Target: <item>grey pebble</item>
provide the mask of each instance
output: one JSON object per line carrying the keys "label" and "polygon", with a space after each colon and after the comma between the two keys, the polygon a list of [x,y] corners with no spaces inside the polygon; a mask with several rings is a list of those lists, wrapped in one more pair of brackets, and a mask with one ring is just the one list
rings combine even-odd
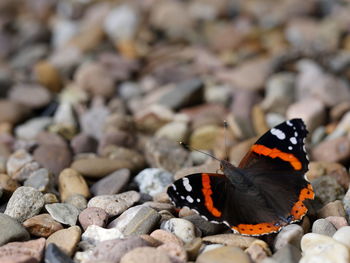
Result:
{"label": "grey pebble", "polygon": [[87,206],[87,201],[85,197],[83,195],[79,194],[74,194],[70,196],[65,201],[65,203],[70,204],[74,206],[79,210],[81,211],[85,209]]}
{"label": "grey pebble", "polygon": [[16,241],[24,241],[29,240],[30,236],[26,229],[16,220],[13,218],[5,214],[1,213],[0,214],[0,246],[1,246],[9,242]]}
{"label": "grey pebble", "polygon": [[29,177],[24,183],[24,186],[32,187],[40,191],[41,192],[46,192],[50,190],[51,187],[52,189],[53,183],[53,177],[47,169],[43,168],[42,168],[33,172]]}
{"label": "grey pebble", "polygon": [[80,212],[76,207],[70,204],[62,203],[56,203],[52,204],[49,204],[45,205],[46,210],[47,210],[52,217],[52,218],[61,223],[64,224],[73,226],[76,225],[77,219]]}
{"label": "grey pebble", "polygon": [[107,195],[118,194],[128,182],[130,177],[130,170],[128,169],[120,169],[104,177],[98,181],[94,184],[92,186],[90,189],[92,194],[96,196],[103,195]]}
{"label": "grey pebble", "polygon": [[332,237],[335,232],[336,232],[336,228],[335,227],[332,223],[325,219],[319,219],[315,221],[312,226],[312,232],[315,233],[325,235]]}
{"label": "grey pebble", "polygon": [[42,193],[36,189],[29,187],[23,186],[16,189],[16,190],[11,197],[8,203],[6,209],[4,213],[16,219],[20,222],[22,222],[38,214],[44,205],[45,201]]}

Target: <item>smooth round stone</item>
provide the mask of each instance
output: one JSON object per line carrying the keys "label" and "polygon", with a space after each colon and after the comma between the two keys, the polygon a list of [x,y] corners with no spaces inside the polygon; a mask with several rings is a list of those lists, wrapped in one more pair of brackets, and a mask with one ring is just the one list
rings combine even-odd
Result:
{"label": "smooth round stone", "polygon": [[315,161],[316,161],[341,162],[339,163],[345,162],[350,156],[350,143],[347,137],[345,136],[340,136],[340,137],[328,139],[323,141],[315,146],[312,150],[312,156]]}
{"label": "smooth round stone", "polygon": [[202,246],[202,239],[200,238],[196,238],[191,242],[186,244],[185,246],[186,252],[187,250],[188,259],[194,261],[197,257],[199,253],[200,249]]}
{"label": "smooth round stone", "polygon": [[223,224],[218,224],[212,223],[204,219],[200,216],[197,214],[193,214],[184,217],[182,218],[191,222],[196,226],[199,228],[203,235],[203,236],[207,236],[214,235],[218,233],[222,233],[226,228],[227,227]]}
{"label": "smooth round stone", "polygon": [[116,228],[107,229],[100,227],[96,225],[89,225],[81,237],[82,241],[84,241],[94,246],[103,241],[110,240],[118,238],[123,238],[124,236],[120,230]]}
{"label": "smooth round stone", "polygon": [[135,180],[138,185],[141,192],[141,193],[145,193],[150,195],[153,196],[160,193],[164,191],[164,188],[173,182],[173,175],[170,173],[162,169],[156,168],[147,168],[140,172],[135,178]]}
{"label": "smooth round stone", "polygon": [[81,229],[77,226],[72,226],[67,229],[63,229],[56,232],[49,236],[46,242],[47,247],[50,243],[54,244],[66,254],[71,257],[73,254],[80,239],[81,235]]}
{"label": "smooth round stone", "polygon": [[108,226],[108,228],[116,228],[120,230],[125,236],[132,236],[136,235],[149,234],[158,224],[160,220],[161,216],[153,209],[149,207],[142,205],[132,207],[127,210],[116,219],[111,222]]}
{"label": "smooth round stone", "polygon": [[49,204],[45,205],[45,209],[49,212],[53,219],[63,224],[69,225],[74,226],[72,225],[76,225],[77,219],[80,212],[76,207],[70,204],[60,203],[56,203],[52,204]]}
{"label": "smooth round stone", "polygon": [[152,237],[162,242],[163,243],[175,243],[179,245],[183,245],[184,243],[182,240],[175,235],[167,231],[160,229],[156,229],[149,235]]}
{"label": "smooth round stone", "polygon": [[76,207],[79,211],[83,211],[87,206],[87,201],[85,197],[83,195],[79,194],[73,194],[66,199],[65,203],[70,204]]}
{"label": "smooth round stone", "polygon": [[52,124],[52,118],[48,117],[37,117],[39,118],[35,118],[31,119],[23,124],[20,125],[15,128],[15,135],[19,138],[26,140],[35,140],[38,134],[51,124]]}
{"label": "smooth round stone", "polygon": [[343,263],[349,262],[350,256],[349,249],[341,243],[330,237],[314,233],[309,233],[304,235],[301,241],[301,247],[303,254],[303,256],[299,262],[302,263],[325,262],[336,262]]}
{"label": "smooth round stone", "polygon": [[30,237],[29,233],[27,231],[18,221],[11,217],[2,213],[0,213],[0,246],[1,246],[9,242],[16,241],[24,241],[29,239]]}
{"label": "smooth round stone", "polygon": [[78,194],[79,194],[87,198],[91,195],[90,194],[88,186],[85,180],[76,170],[69,168],[63,170],[60,174],[58,178],[58,185],[61,199],[64,203],[71,195]]}
{"label": "smooth round stone", "polygon": [[18,104],[12,101],[8,100],[0,99],[0,113],[1,111],[0,118],[0,123],[4,122],[8,122],[12,124],[14,124],[22,120],[25,114],[24,114],[26,109]]}
{"label": "smooth round stone", "polygon": [[339,242],[346,246],[346,247],[350,248],[350,226],[344,226],[339,229],[334,233],[333,238],[334,239]]}
{"label": "smooth round stone", "polygon": [[190,221],[183,219],[176,218],[172,218],[164,223],[161,228],[172,233],[182,240],[184,243],[188,243],[192,241],[196,238],[196,231],[195,227]]}
{"label": "smooth round stone", "polygon": [[42,259],[45,246],[45,238],[39,238],[39,239],[23,242],[12,242],[7,244],[0,247],[0,262],[15,262],[13,263],[22,262],[28,262],[39,263]]}
{"label": "smooth round stone", "polygon": [[258,241],[255,241],[244,251],[249,254],[250,258],[255,262],[260,262],[264,260],[266,258],[272,255],[271,251],[267,243],[261,240],[256,240]]}
{"label": "smooth round stone", "polygon": [[195,129],[191,135],[190,140],[190,146],[197,149],[208,150],[209,150],[213,149],[214,145],[219,134],[220,128],[220,127],[213,125],[206,125]]}
{"label": "smooth round stone", "polygon": [[84,176],[94,178],[100,178],[105,176],[117,170],[119,170],[125,168],[133,170],[134,166],[131,161],[123,160],[114,160],[106,158],[95,157],[93,158],[81,159],[77,160],[72,163],[71,168],[72,168],[77,171]]}
{"label": "smooth round stone", "polygon": [[333,236],[333,235],[336,231],[336,229],[334,225],[332,223],[325,219],[319,219],[315,221],[312,226],[312,232],[315,233],[324,235],[329,236]]}
{"label": "smooth round stone", "polygon": [[48,170],[44,168],[40,168],[32,173],[24,183],[24,186],[35,188],[41,192],[45,192],[50,191],[53,186],[53,177],[49,172]]}
{"label": "smooth round stone", "polygon": [[138,192],[134,191],[129,191],[120,194],[114,195],[105,195],[93,197],[88,203],[88,207],[98,207],[103,209],[107,212],[109,216],[115,216],[120,214],[137,202],[140,200],[140,195]]}
{"label": "smooth round stone", "polygon": [[47,245],[45,252],[45,257],[44,262],[47,263],[74,263],[74,261],[67,255],[56,245],[53,243],[51,243]]}
{"label": "smooth round stone", "polygon": [[30,218],[38,214],[44,205],[44,201],[43,194],[39,191],[31,187],[22,186],[16,189],[16,190],[11,197],[7,205],[4,213],[16,219],[20,222],[22,222],[29,218]]}
{"label": "smooth round stone", "polygon": [[97,150],[97,146],[98,144],[96,140],[92,137],[84,133],[80,133],[73,138],[72,139],[70,144],[75,154],[84,153],[95,153]]}
{"label": "smooth round stone", "polygon": [[134,249],[127,253],[121,258],[120,263],[138,263],[142,261],[144,263],[170,263],[172,262],[164,251],[158,250],[156,248],[148,247],[139,247]]}
{"label": "smooth round stone", "polygon": [[325,219],[334,225],[336,229],[338,229],[344,226],[349,226],[349,225],[345,217],[337,216],[328,216],[330,217],[326,217]]}
{"label": "smooth round stone", "polygon": [[59,202],[57,196],[55,194],[51,193],[48,193],[44,194],[45,205],[46,204],[58,203]]}
{"label": "smooth round stone", "polygon": [[158,202],[152,201],[148,201],[142,204],[145,206],[147,206],[154,209],[155,210],[159,212],[159,211],[163,211],[166,210],[171,212],[175,212],[175,208],[174,205],[167,203]]}
{"label": "smooth round stone", "polygon": [[188,135],[189,130],[188,126],[189,125],[185,122],[174,121],[166,124],[159,129],[158,129],[156,133],[156,137],[163,137],[169,139],[173,141],[185,141]]}
{"label": "smooth round stone", "polygon": [[104,195],[109,195],[118,194],[125,186],[128,182],[130,178],[130,170],[128,169],[121,169],[112,173],[101,179],[92,185],[90,189],[91,193],[95,196]]}
{"label": "smooth round stone", "polygon": [[[302,255],[301,256],[301,251],[294,246],[289,244],[288,244],[276,251],[276,253],[271,257],[273,258],[267,258],[275,261],[271,262],[272,263],[280,263],[278,262],[285,263],[294,263],[299,262],[300,259]],[[270,262],[265,259],[263,262],[264,263],[268,263]]]}
{"label": "smooth round stone", "polygon": [[176,259],[181,262],[187,262],[187,253],[184,247],[181,245],[174,243],[165,243],[157,247],[157,250],[161,250],[171,257],[171,259]]}
{"label": "smooth round stone", "polygon": [[49,214],[41,214],[30,218],[23,222],[23,226],[28,230],[31,235],[42,237],[48,237],[55,232],[59,230],[63,229],[63,226],[52,218]]}
{"label": "smooth round stone", "polygon": [[48,61],[44,60],[40,60],[42,61],[37,62],[34,67],[34,71],[37,79],[39,83],[51,91],[56,92],[60,91],[62,87],[62,82],[61,78],[60,73],[56,67]]}
{"label": "smooth round stone", "polygon": [[281,230],[276,237],[274,245],[275,250],[277,250],[281,248],[287,244],[295,245],[298,249],[300,242],[300,241],[304,233],[303,229],[300,225],[294,224],[290,224],[292,225],[288,225]]}
{"label": "smooth round stone", "polygon": [[327,203],[326,205],[316,212],[320,218],[325,218],[331,216],[338,216],[345,217],[346,215],[343,204],[340,200],[335,200],[337,201]]}
{"label": "smooth round stone", "polygon": [[43,167],[47,169],[51,172],[56,175],[59,175],[61,171],[70,165],[72,159],[72,155],[68,148],[69,147],[60,146],[52,144],[44,144],[36,148],[33,154],[33,158]]}
{"label": "smooth round stone", "polygon": [[251,262],[249,257],[248,254],[244,253],[243,250],[237,247],[228,246],[224,246],[224,247],[217,248],[203,253],[199,255],[196,261],[196,263],[210,263],[214,262],[221,263],[227,263],[236,262],[245,263],[249,263]]}
{"label": "smooth round stone", "polygon": [[232,234],[234,233],[230,234],[221,234],[203,237],[203,242],[211,244],[220,244],[228,246],[233,246],[238,247],[242,249],[246,249],[255,241],[259,239],[252,237],[248,236],[244,236],[237,234]]}
{"label": "smooth round stone", "polygon": [[321,204],[326,204],[330,202],[332,202],[338,199],[342,199],[345,193],[344,188],[339,184],[335,178],[326,175],[315,179],[311,181],[314,190],[315,192],[315,196],[323,203]]}
{"label": "smooth round stone", "polygon": [[86,230],[88,226],[92,225],[96,225],[102,227],[106,225],[108,219],[108,215],[103,209],[96,207],[89,207],[82,211],[79,215],[79,221],[84,230]]}

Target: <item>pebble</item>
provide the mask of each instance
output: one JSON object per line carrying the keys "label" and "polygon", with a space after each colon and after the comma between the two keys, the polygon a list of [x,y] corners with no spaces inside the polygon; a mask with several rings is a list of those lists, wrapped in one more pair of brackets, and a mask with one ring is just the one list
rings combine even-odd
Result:
{"label": "pebble", "polygon": [[24,241],[29,240],[30,236],[26,229],[15,219],[5,214],[1,213],[0,214],[0,246],[1,246],[9,242],[16,241]]}
{"label": "pebble", "polygon": [[334,233],[333,238],[334,239],[339,242],[346,246],[346,247],[350,248],[350,231],[350,227],[348,226],[344,226],[339,229]]}
{"label": "pebble", "polygon": [[173,182],[173,175],[170,173],[162,169],[156,168],[146,168],[137,175],[134,180],[137,183],[141,193],[145,193],[154,196],[164,191],[165,187],[166,187]]}
{"label": "pebble", "polygon": [[123,233],[118,229],[116,228],[107,229],[100,227],[96,225],[89,225],[81,237],[82,241],[84,241],[90,244],[91,245],[95,246],[99,243],[103,241],[110,240],[119,239],[124,237]]}
{"label": "pebble", "polygon": [[80,133],[75,136],[72,139],[70,144],[74,153],[76,154],[83,153],[95,153],[97,150],[97,140],[92,137],[84,133]]}
{"label": "pebble", "polygon": [[287,108],[293,101],[294,95],[295,75],[291,73],[286,72],[282,72],[273,75],[267,80],[266,87],[266,94],[264,99],[261,103],[261,107],[266,111],[278,113],[283,114],[286,112]]}
{"label": "pebble", "polygon": [[146,159],[150,166],[160,168],[168,171],[174,173],[183,167],[187,167],[191,166],[191,160],[188,151],[187,151],[177,143],[164,138],[153,138],[146,143],[145,149],[145,153]]}
{"label": "pebble", "polygon": [[245,249],[249,247],[254,241],[258,240],[257,238],[235,234],[216,234],[218,235],[207,236],[203,237],[203,242],[211,244],[222,244],[222,245],[238,247],[242,249]]}
{"label": "pebble", "polygon": [[186,252],[187,250],[188,259],[194,261],[197,257],[199,253],[200,249],[202,246],[202,239],[200,238],[196,238],[191,242],[186,244],[185,246]]}
{"label": "pebble", "polygon": [[56,245],[53,243],[49,243],[51,244],[48,244],[45,251],[45,255],[44,262],[47,263],[74,263],[74,261],[67,255]]}
{"label": "pebble", "polygon": [[33,154],[33,158],[43,167],[47,169],[54,174],[58,176],[62,170],[69,166],[71,162],[72,158],[72,155],[68,148],[69,147],[64,147],[51,144],[43,144],[45,145],[41,145],[37,148],[35,150]]}
{"label": "pebble", "polygon": [[222,263],[236,262],[247,263],[251,262],[249,256],[245,253],[244,253],[242,249],[236,247],[230,246],[226,246],[218,248],[203,253],[199,255],[196,261],[196,263],[209,263],[213,262]]}
{"label": "pebble", "polygon": [[44,196],[45,204],[59,203],[57,202],[59,202],[57,196],[55,194],[51,193],[45,193]]}
{"label": "pebble", "polygon": [[80,212],[76,207],[70,204],[60,203],[55,203],[53,204],[47,204],[46,203],[45,208],[49,213],[51,215],[53,219],[63,224],[72,226],[76,225],[77,219]]}
{"label": "pebble", "polygon": [[[276,263],[298,263],[302,255],[300,250],[294,246],[290,244],[287,244],[281,248],[275,252],[271,258],[275,260],[271,263],[277,262]],[[264,260],[263,263],[268,263],[269,261]]]}
{"label": "pebble", "polygon": [[186,122],[174,121],[166,124],[159,128],[156,133],[156,137],[160,137],[161,138],[163,137],[173,141],[179,142],[180,141],[186,141],[189,131],[188,125]]}
{"label": "pebble", "polygon": [[312,98],[306,98],[294,103],[289,106],[286,113],[287,119],[298,118],[302,118],[308,128],[309,132],[311,132],[324,123],[326,117],[325,106],[322,102],[316,99]]}
{"label": "pebble", "polygon": [[328,176],[322,176],[311,181],[315,194],[316,198],[321,201],[322,204],[326,204],[333,201],[338,199],[342,199],[345,193],[344,188],[340,185],[338,184],[337,180],[332,177]]}
{"label": "pebble", "polygon": [[124,236],[132,236],[145,234],[149,234],[158,224],[160,220],[161,216],[153,209],[149,207],[142,205],[132,207],[127,210],[123,213],[116,219],[110,222],[107,228],[117,228],[122,232]]}
{"label": "pebble", "polygon": [[22,120],[25,114],[25,108],[22,107],[18,104],[9,100],[0,99],[0,113],[1,111],[0,118],[0,123],[5,122],[7,122],[13,124],[17,123]]}
{"label": "pebble", "polygon": [[65,203],[70,204],[76,207],[79,211],[83,211],[86,207],[87,209],[87,200],[83,195],[79,194],[72,194],[74,195],[70,195],[66,200]]}
{"label": "pebble", "polygon": [[189,139],[190,145],[193,148],[205,150],[212,150],[216,142],[216,140],[219,135],[220,128],[218,126],[212,125],[206,125],[198,128],[194,130]]}
{"label": "pebble", "polygon": [[18,138],[26,140],[35,140],[38,134],[51,124],[52,124],[52,118],[48,117],[40,117],[36,118],[33,118],[23,124],[19,125],[15,128],[15,134]]}
{"label": "pebble", "polygon": [[172,260],[175,259],[181,262],[187,262],[187,255],[186,251],[184,247],[175,243],[165,243],[157,247],[157,250],[161,250],[165,252]]}
{"label": "pebble", "polygon": [[7,205],[4,213],[16,219],[20,222],[22,222],[29,218],[30,218],[38,214],[44,205],[44,201],[43,194],[39,191],[31,187],[22,186],[16,189],[16,190],[11,197]]}
{"label": "pebble", "polygon": [[175,87],[167,92],[159,98],[158,103],[167,107],[173,110],[177,110],[186,106],[193,105],[202,101],[204,94],[204,88],[203,90],[204,85],[200,79],[191,79],[180,83]]}
{"label": "pebble", "polygon": [[158,240],[163,243],[175,243],[179,245],[183,245],[184,243],[180,238],[173,234],[167,231],[160,229],[156,229],[149,235],[152,237]]}
{"label": "pebble", "polygon": [[350,261],[350,256],[348,248],[341,243],[330,237],[314,233],[309,233],[304,235],[301,241],[301,247],[303,254],[302,259],[301,257],[300,263],[323,262],[336,262],[343,263]]}
{"label": "pebble", "polygon": [[61,200],[64,202],[71,196],[75,194],[79,194],[87,198],[91,195],[90,194],[88,186],[84,178],[75,170],[70,168],[65,168],[59,175],[58,180],[58,184]]}
{"label": "pebble", "polygon": [[172,218],[162,224],[161,229],[163,229],[172,233],[182,240],[184,243],[188,243],[192,241],[196,238],[196,230],[194,225],[189,221],[184,219],[176,218]]}
{"label": "pebble", "polygon": [[52,218],[49,214],[41,214],[30,218],[23,222],[23,226],[27,229],[30,234],[35,236],[42,237],[48,237],[55,232],[59,230],[63,229],[63,226]]}
{"label": "pebble", "polygon": [[130,177],[130,170],[128,169],[121,169],[116,171],[115,171],[99,180],[91,186],[90,190],[91,192],[94,196],[105,195],[109,195],[118,194],[126,185],[129,181]]}
{"label": "pebble", "polygon": [[164,211],[166,210],[170,212],[175,212],[175,208],[174,205],[170,204],[171,203],[167,203],[152,201],[146,201],[148,202],[144,202],[143,205],[151,208],[159,212],[160,211]]}
{"label": "pebble", "polygon": [[164,251],[156,249],[157,248],[147,247],[139,247],[132,250],[127,253],[121,258],[120,263],[138,263],[141,261],[144,263],[172,263],[172,262]]}
{"label": "pebble", "polygon": [[35,188],[41,192],[47,192],[53,189],[53,184],[54,184],[53,180],[53,176],[50,174],[48,170],[44,168],[41,168],[31,173],[27,180],[25,180],[23,185],[29,187]]}
{"label": "pebble", "polygon": [[105,147],[101,153],[100,152],[101,156],[110,158],[111,159],[115,160],[115,162],[122,161],[129,161],[132,168],[134,172],[139,171],[144,168],[145,168],[146,164],[145,157],[135,150],[114,145],[110,145],[106,147]]}
{"label": "pebble", "polygon": [[274,244],[275,251],[276,250],[280,249],[287,244],[289,244],[293,245],[298,248],[300,244],[300,241],[303,236],[304,232],[302,227],[300,225],[294,224],[290,224],[292,225],[288,225],[281,230],[276,237]]}
{"label": "pebble", "polygon": [[60,74],[57,68],[52,64],[48,61],[43,60],[41,61],[40,61],[34,65],[34,72],[38,82],[49,90],[53,92],[58,92],[61,90],[62,86],[62,82]]}
{"label": "pebble", "polygon": [[344,226],[349,226],[349,225],[345,217],[337,216],[327,216],[329,217],[324,218],[328,221],[337,229],[338,229]]}
{"label": "pebble", "polygon": [[148,246],[148,242],[139,237],[130,237],[125,239],[114,239],[100,242],[93,250],[91,254],[88,258],[88,262],[120,262],[121,258],[127,253],[138,247],[144,247]]}
{"label": "pebble", "polygon": [[334,225],[329,221],[325,219],[318,219],[313,223],[312,228],[312,232],[315,233],[328,236],[333,236],[333,234],[337,231]]}
{"label": "pebble", "polygon": [[79,221],[83,229],[86,230],[88,226],[92,225],[96,225],[100,227],[105,227],[106,224],[108,219],[108,215],[103,209],[96,207],[89,207],[82,211],[79,215]]}
{"label": "pebble", "polygon": [[77,226],[72,226],[68,228],[60,230],[50,235],[46,241],[46,246],[47,246],[52,243],[54,244],[64,253],[71,257],[76,249],[78,243],[80,239],[81,233],[81,229]]}
{"label": "pebble", "polygon": [[222,224],[218,224],[212,223],[204,219],[200,216],[197,214],[193,214],[184,217],[182,218],[191,222],[197,227],[198,227],[200,231],[201,231],[203,236],[208,236],[217,234],[223,232],[226,228],[226,226]]}
{"label": "pebble", "polygon": [[343,205],[346,215],[349,216],[350,214],[350,190],[348,190],[345,195],[342,201],[343,201]]}
{"label": "pebble", "polygon": [[76,84],[82,89],[92,94],[92,96],[103,96],[107,98],[113,95],[116,88],[112,76],[104,68],[102,64],[94,62],[90,62],[82,64],[75,73],[74,78]]}
{"label": "pebble", "polygon": [[43,257],[45,246],[45,238],[38,238],[40,239],[23,242],[12,242],[7,244],[0,247],[0,262],[27,262],[40,263]]}
{"label": "pebble", "polygon": [[94,178],[101,178],[117,170],[125,168],[132,170],[134,170],[134,166],[131,161],[123,160],[114,160],[106,158],[96,157],[81,159],[75,161],[71,164],[71,168],[75,170],[84,176]]}
{"label": "pebble", "polygon": [[12,179],[9,175],[2,173],[0,173],[0,188],[3,190],[4,194],[11,194],[20,186],[18,182],[17,181]]}
{"label": "pebble", "polygon": [[312,156],[315,161],[320,161],[339,162],[343,162],[347,160],[350,156],[350,141],[346,136],[342,136],[334,139],[325,140],[317,145],[312,149]]}
{"label": "pebble", "polygon": [[16,173],[17,175],[21,169],[22,168],[33,160],[32,156],[26,151],[22,149],[15,151],[7,160],[6,168],[8,175],[12,177],[16,177]]}
{"label": "pebble", "polygon": [[245,253],[247,253],[253,261],[254,262],[259,262],[263,261],[267,257],[272,255],[271,251],[267,243],[261,240],[256,240],[258,241],[254,241],[245,251]]}
{"label": "pebble", "polygon": [[51,100],[51,95],[49,91],[43,87],[39,85],[35,85],[22,84],[12,87],[11,89],[8,95],[8,96],[11,100],[15,102],[31,109],[36,109],[41,108],[47,105]]}
{"label": "pebble", "polygon": [[134,191],[130,191],[119,194],[113,195],[104,195],[93,197],[88,203],[88,207],[98,207],[103,209],[107,212],[109,216],[114,216],[118,215],[122,213],[134,204],[140,200],[140,195],[138,192]]}
{"label": "pebble", "polygon": [[335,200],[335,201],[327,203],[326,205],[316,212],[320,218],[326,218],[330,216],[338,216],[345,217],[346,215],[342,201],[338,200]]}

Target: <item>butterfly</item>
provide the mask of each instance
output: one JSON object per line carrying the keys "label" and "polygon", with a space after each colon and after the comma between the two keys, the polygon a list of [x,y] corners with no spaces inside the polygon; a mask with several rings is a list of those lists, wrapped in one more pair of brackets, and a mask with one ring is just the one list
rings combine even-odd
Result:
{"label": "butterfly", "polygon": [[278,232],[283,227],[294,222],[300,221],[307,212],[307,200],[314,200],[314,192],[312,186],[305,178],[309,163],[305,147],[305,139],[308,132],[304,123],[301,119],[293,119],[284,122],[271,129],[259,138],[241,161],[237,167],[225,160],[220,160],[220,169],[223,173],[198,173],[188,175],[176,181],[168,187],[167,193],[173,203],[177,207],[189,207],[206,219],[214,223],[222,223],[227,225],[233,232],[251,236],[259,236]]}

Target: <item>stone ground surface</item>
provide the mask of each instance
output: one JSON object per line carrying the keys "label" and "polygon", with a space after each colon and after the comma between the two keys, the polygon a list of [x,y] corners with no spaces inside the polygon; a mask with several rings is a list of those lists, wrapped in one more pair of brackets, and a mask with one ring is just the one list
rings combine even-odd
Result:
{"label": "stone ground surface", "polygon": [[[272,0],[262,1],[250,0],[182,1],[178,0],[118,1],[0,0],[0,262],[78,262],[131,263],[238,262],[273,263],[350,262],[350,193],[349,189],[350,135],[350,2],[325,0]],[[307,175],[315,190],[316,197],[308,214],[300,223],[287,226],[280,233],[261,237],[250,237],[233,234],[224,226],[209,223],[187,208],[175,209],[166,193],[167,185],[187,174],[198,172],[214,172],[219,168],[218,163],[205,155],[185,149],[177,143],[183,141],[196,148],[210,152],[218,158],[228,157],[236,166],[258,136],[282,121],[295,117],[303,118],[309,131],[306,146],[311,161]],[[223,120],[230,126],[225,134]]]}

